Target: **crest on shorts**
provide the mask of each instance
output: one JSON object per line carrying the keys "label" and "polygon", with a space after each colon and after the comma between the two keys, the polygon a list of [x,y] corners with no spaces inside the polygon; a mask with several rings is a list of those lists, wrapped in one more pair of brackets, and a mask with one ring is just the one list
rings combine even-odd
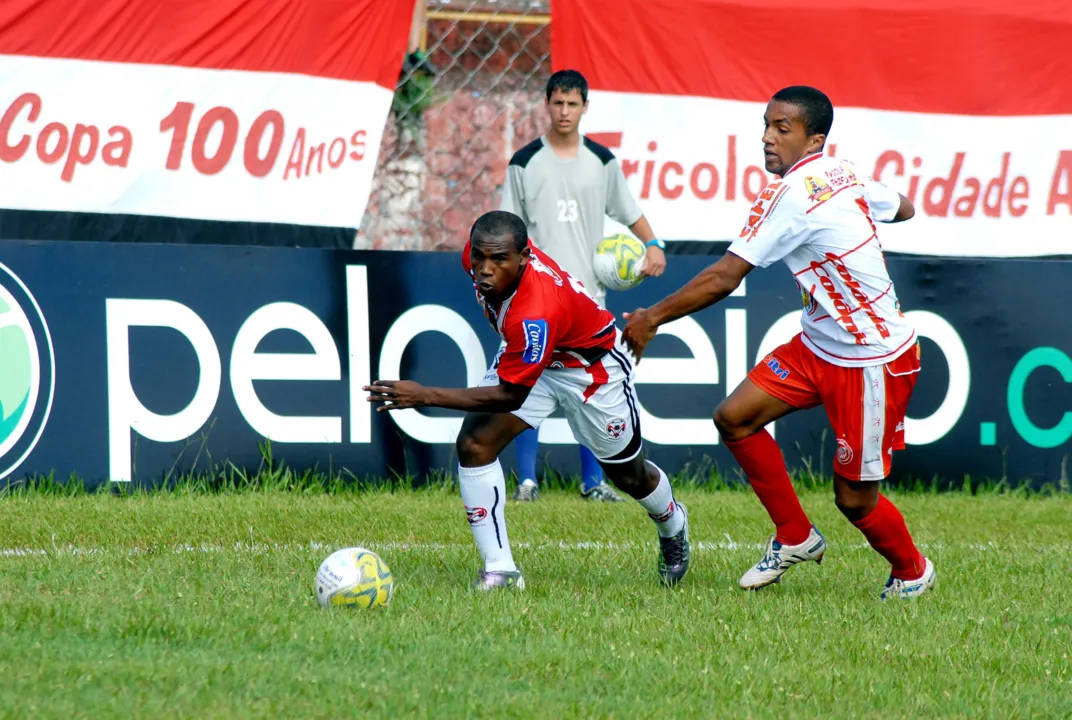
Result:
{"label": "crest on shorts", "polygon": [[848,442],[843,438],[838,438],[837,442],[838,446],[836,454],[836,459],[839,464],[847,465],[853,461],[853,452]]}
{"label": "crest on shorts", "polygon": [[609,436],[614,439],[620,439],[624,434],[627,426],[624,418],[612,418],[607,424],[607,431]]}

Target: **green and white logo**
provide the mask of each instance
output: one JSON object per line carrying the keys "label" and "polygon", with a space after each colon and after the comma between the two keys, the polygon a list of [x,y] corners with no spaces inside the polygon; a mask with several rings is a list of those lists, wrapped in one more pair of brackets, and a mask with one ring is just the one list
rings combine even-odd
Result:
{"label": "green and white logo", "polygon": [[55,367],[53,346],[46,322],[37,302],[24,283],[6,266],[0,263],[0,479],[6,477],[22,464],[39,440],[47,422],[53,399],[55,383],[54,373]]}

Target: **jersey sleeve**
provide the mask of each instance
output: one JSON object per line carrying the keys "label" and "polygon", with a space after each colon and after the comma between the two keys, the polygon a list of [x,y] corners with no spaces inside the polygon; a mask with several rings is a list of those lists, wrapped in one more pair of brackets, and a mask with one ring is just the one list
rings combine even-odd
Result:
{"label": "jersey sleeve", "polygon": [[524,168],[518,165],[510,164],[507,168],[506,182],[504,186],[500,209],[514,214],[520,217],[527,227],[530,223],[526,210],[524,199]]}
{"label": "jersey sleeve", "polygon": [[631,226],[639,220],[643,213],[629,189],[617,158],[613,158],[604,165],[604,169],[606,188],[606,204],[605,211],[612,219],[626,226]]}
{"label": "jersey sleeve", "polygon": [[749,216],[737,239],[727,249],[754,266],[765,268],[783,258],[803,243],[806,238],[806,214],[796,195],[790,191],[790,184],[783,180],[778,180],[769,184],[756,199],[750,211]]}
{"label": "jersey sleeve", "polygon": [[504,382],[530,387],[534,386],[545,368],[550,362],[558,330],[558,322],[553,312],[536,311],[532,312],[522,307],[515,307],[510,310],[504,326],[504,336],[505,348],[501,356],[497,370],[500,380]]}
{"label": "jersey sleeve", "polygon": [[863,182],[865,195],[870,209],[872,218],[879,222],[889,222],[894,219],[900,206],[900,195],[886,185],[869,177]]}

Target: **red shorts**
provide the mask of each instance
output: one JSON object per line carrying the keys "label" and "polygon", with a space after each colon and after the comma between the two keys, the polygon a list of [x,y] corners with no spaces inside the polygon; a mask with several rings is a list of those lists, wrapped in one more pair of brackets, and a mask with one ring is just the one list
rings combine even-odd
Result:
{"label": "red shorts", "polygon": [[819,357],[803,344],[799,334],[789,342],[777,348],[749,373],[749,379],[770,395],[797,408],[805,409],[823,405],[838,440],[834,468],[837,475],[850,480],[875,481],[884,479],[891,471],[893,450],[904,450],[904,422],[907,406],[920,369],[919,343],[886,365],[847,368],[835,365]]}

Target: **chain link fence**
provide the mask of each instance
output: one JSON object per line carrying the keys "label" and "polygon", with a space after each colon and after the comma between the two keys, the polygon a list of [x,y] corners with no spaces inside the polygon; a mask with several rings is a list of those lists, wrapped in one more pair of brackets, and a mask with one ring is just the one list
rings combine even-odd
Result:
{"label": "chain link fence", "polygon": [[359,248],[417,250],[460,248],[476,215],[498,207],[507,166],[513,152],[548,130],[543,93],[550,70],[550,0],[431,0],[424,8],[421,50],[410,54],[404,63],[381,147],[369,205],[354,244]]}

